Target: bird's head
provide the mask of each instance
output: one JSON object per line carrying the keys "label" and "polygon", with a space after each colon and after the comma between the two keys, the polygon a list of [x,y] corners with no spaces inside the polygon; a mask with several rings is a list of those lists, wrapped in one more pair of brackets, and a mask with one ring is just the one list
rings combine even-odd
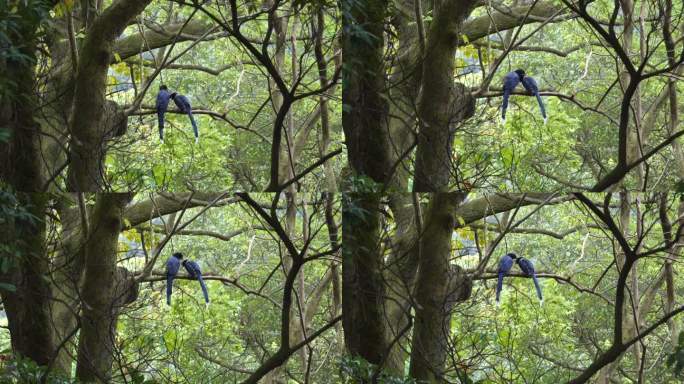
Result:
{"label": "bird's head", "polygon": [[518,75],[521,80],[523,79],[525,75],[525,71],[521,69],[516,69],[515,71]]}
{"label": "bird's head", "polygon": [[174,253],[173,256],[177,258],[182,260],[184,256],[183,255],[182,253],[178,252]]}
{"label": "bird's head", "polygon": [[166,85],[162,84],[159,88],[159,90],[166,90],[168,89]]}
{"label": "bird's head", "polygon": [[172,92],[170,96],[172,99],[176,99],[174,98],[178,95],[176,94],[178,93],[174,92],[173,93]]}
{"label": "bird's head", "polygon": [[519,257],[514,253],[508,253],[507,256],[508,256],[514,260],[515,260]]}

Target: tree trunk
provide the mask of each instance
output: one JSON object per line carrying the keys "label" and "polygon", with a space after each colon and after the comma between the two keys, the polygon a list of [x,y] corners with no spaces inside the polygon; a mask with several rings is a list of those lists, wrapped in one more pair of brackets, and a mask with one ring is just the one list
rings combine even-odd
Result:
{"label": "tree trunk", "polygon": [[385,288],[382,276],[382,255],[379,242],[380,234],[380,195],[370,193],[364,194],[350,193],[345,195],[343,206],[343,230],[342,255],[343,261],[342,308],[346,347],[349,354],[361,357],[373,364],[381,364],[386,354],[385,325],[383,302],[385,295]]}
{"label": "tree trunk", "polygon": [[151,0],[118,0],[102,12],[88,30],[79,54],[78,70],[75,82],[74,104],[71,121],[70,163],[67,184],[69,190],[79,192],[97,192],[105,189],[103,162],[106,151],[106,141],[117,133],[110,131],[112,126],[104,118],[112,107],[105,99],[107,71],[112,60],[115,39],[120,35],[132,19],[144,10]]}
{"label": "tree trunk", "polygon": [[52,5],[47,2],[38,4],[21,2],[15,5],[16,17],[15,25],[8,29],[8,38],[13,44],[13,49],[17,50],[16,54],[0,58],[0,72],[3,78],[3,88],[0,94],[0,127],[9,131],[10,137],[7,143],[0,141],[0,179],[6,181],[18,191],[29,192],[42,192],[44,179],[41,169],[40,143],[41,137],[40,127],[36,120],[36,113],[39,103],[36,97],[35,61],[38,48],[38,32],[42,18],[39,14],[47,13]]}
{"label": "tree trunk", "polygon": [[392,345],[387,364],[388,371],[400,376],[404,375],[404,363],[407,357],[406,348],[400,344],[406,342],[409,335],[406,328],[410,326],[411,317],[411,299],[413,295],[414,285],[420,255],[418,222],[410,193],[397,192],[390,194],[389,206],[394,216],[396,228],[394,237],[392,239],[392,252],[386,263],[385,270],[385,283],[387,287],[387,297],[385,304],[387,327],[387,338],[388,342],[397,341]]}
{"label": "tree trunk", "polygon": [[[453,137],[456,125],[473,115],[475,102],[467,88],[463,85],[454,81],[455,60],[456,46],[463,21],[469,16],[476,2],[472,0],[465,1],[445,0],[434,8],[435,16],[431,24],[427,38],[425,57],[423,61],[422,89],[430,91],[421,93],[418,112],[420,128],[416,156],[414,192],[439,192],[448,190],[453,171],[452,150]],[[456,173],[456,184],[462,186],[462,179]]]}
{"label": "tree trunk", "polygon": [[114,342],[117,317],[123,302],[121,292],[127,291],[121,289],[124,283],[119,280],[119,273],[116,266],[117,260],[118,236],[122,229],[124,208],[132,198],[132,194],[98,194],[90,223],[90,235],[86,243],[85,275],[81,295],[83,305],[76,377],[83,382],[108,382],[111,374],[111,368],[115,346]]}
{"label": "tree trunk", "polygon": [[10,270],[1,276],[0,282],[13,285],[17,288],[14,292],[4,289],[0,290],[3,304],[7,315],[12,347],[13,351],[17,354],[31,359],[39,365],[47,365],[52,358],[55,350],[49,309],[51,300],[50,288],[48,283],[49,263],[46,247],[46,232],[45,213],[48,203],[48,196],[44,194],[29,194],[19,193],[19,202],[36,218],[31,221],[24,219],[3,225],[3,239],[21,239],[16,245],[18,254],[1,256],[10,264]]}
{"label": "tree trunk", "polygon": [[[73,337],[72,333],[78,328],[80,300],[79,287],[84,268],[85,260],[84,242],[85,236],[83,229],[82,216],[79,210],[71,209],[79,197],[74,194],[67,194],[61,198],[57,206],[62,227],[60,236],[61,246],[55,257],[53,277],[54,281],[52,289],[55,299],[51,306],[51,314],[56,345],[60,345],[66,338]],[[55,368],[64,374],[70,375],[75,354],[71,345],[77,344],[73,341],[65,344],[58,352]]]}
{"label": "tree trunk", "polygon": [[342,96],[344,101],[342,121],[350,166],[357,174],[368,176],[377,182],[384,183],[389,179],[392,166],[387,135],[388,104],[385,92],[384,41],[383,29],[388,5],[387,0],[377,1],[342,1],[343,14],[348,15],[344,20],[343,50],[345,63],[344,67]]}
{"label": "tree trunk", "polygon": [[456,220],[453,213],[467,195],[463,193],[442,193],[433,195],[427,212],[424,233],[420,238],[421,255],[415,293],[416,311],[411,351],[410,375],[418,381],[424,380],[430,383],[442,381],[446,351],[446,342],[450,329],[450,324],[444,321],[449,318],[447,310],[450,294],[449,286],[451,268],[449,262],[451,250],[451,239]]}

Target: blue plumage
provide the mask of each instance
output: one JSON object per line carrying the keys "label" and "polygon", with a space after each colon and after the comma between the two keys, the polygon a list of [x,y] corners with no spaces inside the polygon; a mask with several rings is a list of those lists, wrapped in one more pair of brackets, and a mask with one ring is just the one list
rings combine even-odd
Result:
{"label": "blue plumage", "polygon": [[167,261],[166,265],[167,271],[167,287],[166,291],[167,301],[167,305],[170,305],[171,301],[172,290],[173,282],[182,264],[190,277],[199,281],[206,303],[209,303],[208,291],[205,283],[203,279],[200,267],[197,262],[190,260],[183,260],[183,253],[174,253]]}
{"label": "blue plumage", "polygon": [[543,300],[541,289],[538,281],[534,267],[532,262],[522,257],[515,260],[522,271],[526,276],[532,277],[539,300],[542,302]]}
{"label": "blue plumage", "polygon": [[510,271],[515,262],[521,270],[523,274],[533,279],[537,295],[541,304],[543,301],[542,292],[537,278],[533,263],[529,260],[522,257],[518,257],[515,253],[508,253],[503,256],[499,262],[498,273],[498,278],[496,290],[496,301],[498,306],[500,299],[500,295],[503,285],[503,279]]}
{"label": "blue plumage", "polygon": [[168,108],[168,105],[172,95],[168,91],[166,86],[162,85],[157,95],[156,102],[156,106],[155,106],[158,118],[158,125],[160,140],[163,141],[164,121],[164,116]]}
{"label": "blue plumage", "polygon": [[538,86],[533,77],[526,76],[522,79],[522,83],[527,92],[535,96],[538,102],[542,116],[545,122],[547,118],[544,105],[540,95]]}
{"label": "blue plumage", "polygon": [[547,117],[544,105],[540,95],[538,85],[534,78],[525,75],[525,72],[521,69],[517,69],[516,71],[510,72],[504,76],[503,83],[502,119],[505,123],[506,116],[506,112],[510,95],[515,89],[520,82],[528,93],[535,96],[539,105],[542,116],[545,124],[547,120]]}
{"label": "blue plumage", "polygon": [[520,70],[516,70],[505,75],[503,81],[503,91],[502,118],[505,122],[506,115],[506,111],[508,106],[508,102],[510,95],[521,81],[524,75],[524,71]]}
{"label": "blue plumage", "polygon": [[202,276],[199,264],[191,260],[186,260],[182,263],[189,275],[193,278],[198,280],[200,284],[204,297],[205,303],[209,303],[209,298],[207,288]]}
{"label": "blue plumage", "polygon": [[509,273],[514,263],[514,261],[517,257],[515,253],[508,253],[502,257],[499,263],[498,274],[498,278],[496,290],[496,302],[499,303],[500,299],[500,294],[502,290],[503,284],[503,277]]}
{"label": "blue plumage", "polygon": [[175,253],[166,261],[166,272],[167,282],[166,293],[167,305],[170,305],[171,299],[173,282],[180,268],[181,262],[183,255],[180,253]]}
{"label": "blue plumage", "polygon": [[196,142],[199,137],[198,128],[192,113],[192,108],[188,98],[186,96],[178,94],[174,92],[171,96],[179,110],[184,113],[188,115],[191,122],[196,140]]}

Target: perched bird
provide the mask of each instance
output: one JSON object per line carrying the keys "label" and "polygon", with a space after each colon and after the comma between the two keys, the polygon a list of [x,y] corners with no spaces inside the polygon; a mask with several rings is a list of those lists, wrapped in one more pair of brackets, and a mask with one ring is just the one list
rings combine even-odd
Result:
{"label": "perched bird", "polygon": [[545,125],[547,123],[547,117],[544,105],[540,95],[537,83],[532,77],[526,76],[525,71],[521,69],[518,69],[505,75],[503,81],[503,89],[502,118],[502,122],[505,123],[509,98],[511,94],[520,82],[528,93],[535,96],[538,102]]}
{"label": "perched bird", "polygon": [[167,110],[168,106],[171,96],[166,85],[161,85],[158,92],[156,100],[156,110],[158,118],[158,124],[160,140],[163,144],[164,140],[163,134],[164,132],[164,116]]}
{"label": "perched bird", "polygon": [[192,113],[192,108],[188,98],[185,96],[175,92],[170,95],[174,102],[180,111],[188,115],[192,125],[194,133],[195,139],[195,143],[198,143],[199,139],[199,135],[198,128],[195,121],[194,117]]}
{"label": "perched bird", "polygon": [[535,270],[532,262],[524,258],[520,257],[515,260],[522,271],[526,276],[532,277],[534,284],[536,289],[537,295],[540,301],[540,305],[543,304],[543,299],[541,289],[538,280],[536,276]]}
{"label": "perched bird", "polygon": [[516,253],[508,253],[503,256],[499,262],[498,273],[498,278],[496,290],[496,302],[498,307],[500,301],[500,294],[502,290],[504,276],[509,273],[517,257]]}
{"label": "perched bird", "polygon": [[171,305],[171,299],[173,282],[180,268],[183,257],[183,253],[176,252],[167,260],[166,265],[166,275],[167,279],[166,296],[167,305]]}
{"label": "perched bird", "polygon": [[183,260],[182,264],[190,276],[190,277],[199,281],[202,291],[204,296],[205,302],[208,306],[209,302],[210,302],[206,285],[202,277],[201,271],[199,265],[195,261],[189,260]]}
{"label": "perched bird", "polygon": [[539,92],[538,86],[534,78],[527,76],[523,76],[522,81],[523,86],[527,91],[527,92],[536,97],[538,104],[540,108],[541,114],[544,120],[544,124],[548,123],[547,122],[547,117],[544,105]]}

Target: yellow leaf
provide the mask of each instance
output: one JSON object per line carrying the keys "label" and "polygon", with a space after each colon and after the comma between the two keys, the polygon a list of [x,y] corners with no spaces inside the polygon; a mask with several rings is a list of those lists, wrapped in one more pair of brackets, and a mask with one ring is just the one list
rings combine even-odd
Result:
{"label": "yellow leaf", "polygon": [[457,216],[456,218],[460,225],[461,226],[465,226],[466,223],[465,222],[464,218],[460,216]]}

